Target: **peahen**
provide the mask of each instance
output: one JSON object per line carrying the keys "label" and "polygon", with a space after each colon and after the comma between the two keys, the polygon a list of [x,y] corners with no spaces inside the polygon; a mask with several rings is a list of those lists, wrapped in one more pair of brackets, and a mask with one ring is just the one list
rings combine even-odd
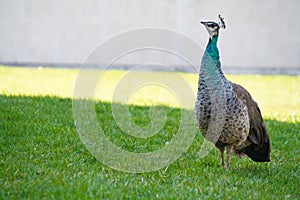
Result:
{"label": "peahen", "polygon": [[[263,121],[260,110],[257,104],[246,89],[239,85],[231,82],[225,77],[222,71],[217,44],[220,28],[225,29],[224,19],[219,15],[220,20],[219,24],[215,22],[201,22],[206,28],[209,34],[209,41],[202,58],[199,75],[197,99],[195,105],[195,115],[198,126],[205,138],[214,143],[221,153],[222,163],[223,167],[229,168],[232,150],[240,157],[246,155],[256,162],[270,162],[270,139]],[[225,167],[224,156],[225,147],[227,152],[227,161]]]}

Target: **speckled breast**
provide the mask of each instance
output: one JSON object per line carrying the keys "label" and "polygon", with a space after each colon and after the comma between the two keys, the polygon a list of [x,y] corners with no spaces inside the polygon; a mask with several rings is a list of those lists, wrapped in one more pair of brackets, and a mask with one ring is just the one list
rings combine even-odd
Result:
{"label": "speckled breast", "polygon": [[[247,107],[243,101],[238,99],[234,93],[232,93],[232,88],[230,84],[225,84],[226,98],[226,110],[224,118],[221,120],[219,122],[223,128],[221,132],[215,134],[220,134],[219,141],[223,142],[222,143],[239,145],[241,143],[246,140],[249,133],[249,127],[250,127]],[[211,98],[209,94],[209,89],[203,81],[199,81],[198,86],[198,92],[197,99],[195,105],[195,113],[196,121],[201,132],[205,137],[208,130],[209,124],[211,120],[211,113],[212,107]]]}

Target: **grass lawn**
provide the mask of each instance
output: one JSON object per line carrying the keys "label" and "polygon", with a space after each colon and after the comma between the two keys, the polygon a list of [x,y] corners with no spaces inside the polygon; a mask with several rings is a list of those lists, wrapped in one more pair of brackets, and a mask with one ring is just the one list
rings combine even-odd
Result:
{"label": "grass lawn", "polygon": [[[72,101],[73,87],[79,70],[61,69],[51,69],[13,68],[0,66],[0,186],[0,199],[19,199],[23,198],[34,199],[48,198],[57,199],[80,199],[97,198],[122,199],[126,198],[193,199],[300,199],[299,189],[300,185],[300,147],[300,77],[290,76],[229,75],[229,79],[242,85],[248,89],[261,108],[265,122],[271,138],[271,163],[255,163],[248,159],[239,159],[233,156],[230,170],[222,170],[219,152],[214,148],[206,157],[200,159],[197,154],[204,139],[195,126],[190,132],[196,136],[188,151],[173,163],[159,170],[145,173],[129,173],[115,170],[96,160],[83,145],[76,131],[72,113]],[[127,106],[120,105],[116,102],[111,103],[114,88],[126,71],[109,71],[104,74],[95,93],[97,101],[95,109],[100,126],[105,131],[106,137],[115,144],[123,149],[134,152],[148,152],[162,148],[175,135],[180,123],[181,110],[173,95],[162,88],[155,86],[151,86],[140,89],[131,98],[129,108],[133,121],[142,126],[150,123],[149,110],[155,106],[165,111],[167,118],[166,122],[158,134],[149,138],[135,138],[124,133],[115,121],[112,112],[112,105]],[[158,72],[133,72],[133,76],[141,79],[153,76],[173,80],[174,73]],[[181,73],[195,93],[197,88],[197,75]],[[193,112],[191,105],[186,112]]]}

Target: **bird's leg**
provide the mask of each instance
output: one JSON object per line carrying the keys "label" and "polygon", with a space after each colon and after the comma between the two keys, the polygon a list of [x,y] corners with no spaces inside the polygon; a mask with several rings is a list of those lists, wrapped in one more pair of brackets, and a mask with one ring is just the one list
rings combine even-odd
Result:
{"label": "bird's leg", "polygon": [[222,160],[222,164],[223,168],[225,168],[224,155],[224,149],[226,148],[222,147],[224,148],[220,148],[221,156]]}
{"label": "bird's leg", "polygon": [[226,146],[227,156],[227,164],[226,168],[229,169],[230,165],[231,154],[233,147],[233,145],[228,145]]}

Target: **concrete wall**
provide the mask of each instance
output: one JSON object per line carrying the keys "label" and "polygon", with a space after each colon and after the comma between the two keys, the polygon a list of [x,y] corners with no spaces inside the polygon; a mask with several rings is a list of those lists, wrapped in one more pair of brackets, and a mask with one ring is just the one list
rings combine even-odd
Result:
{"label": "concrete wall", "polygon": [[91,51],[104,41],[121,32],[144,27],[157,27],[171,29],[182,33],[190,37],[205,48],[208,38],[206,30],[199,24],[199,20],[216,20],[219,13],[223,14],[228,28],[221,33],[219,44],[223,66],[256,67],[300,67],[300,10],[300,0],[254,0],[250,1],[238,0],[217,1],[213,0],[124,0],[45,0],[41,1],[35,0],[20,1],[16,0],[0,0],[0,62],[59,63],[81,63]]}

